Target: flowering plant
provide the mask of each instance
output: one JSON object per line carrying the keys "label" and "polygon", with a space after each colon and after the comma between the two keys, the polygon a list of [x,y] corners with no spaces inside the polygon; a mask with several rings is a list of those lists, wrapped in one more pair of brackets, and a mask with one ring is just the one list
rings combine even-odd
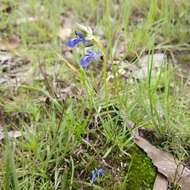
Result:
{"label": "flowering plant", "polygon": [[85,54],[81,59],[80,61],[80,65],[84,68],[86,68],[91,62],[96,61],[102,56],[103,58],[103,64],[104,82],[104,86],[106,101],[106,106],[108,110],[108,98],[107,79],[107,60],[104,48],[102,44],[97,37],[94,36],[91,28],[78,24],[77,25],[77,30],[75,33],[76,36],[73,38],[69,39],[66,43],[67,46],[71,48],[73,48],[77,45],[81,43],[85,46],[84,47],[96,46],[96,48],[100,51],[93,51],[92,49],[88,49]]}
{"label": "flowering plant", "polygon": [[102,177],[104,173],[104,170],[101,168],[97,169],[96,167],[95,170],[92,170],[90,179],[91,183],[94,183],[96,181],[97,177]]}
{"label": "flowering plant", "polygon": [[[78,31],[75,32],[76,37],[69,39],[66,43],[67,46],[71,48],[73,48],[78,44],[82,43],[85,47],[88,47],[93,45],[94,37],[92,31],[90,27],[86,27],[78,24]],[[86,54],[81,58],[80,65],[84,68],[88,66],[90,62],[95,61],[100,57],[100,53],[92,50],[87,50]]]}

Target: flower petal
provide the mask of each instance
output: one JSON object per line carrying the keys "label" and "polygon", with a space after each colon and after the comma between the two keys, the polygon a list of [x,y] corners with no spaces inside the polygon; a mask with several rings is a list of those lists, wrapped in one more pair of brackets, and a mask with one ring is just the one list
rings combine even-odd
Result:
{"label": "flower petal", "polygon": [[81,57],[80,63],[82,67],[87,67],[91,61],[96,60],[99,55],[99,53],[95,52],[94,52],[91,50],[87,50],[87,51],[84,57],[82,59]]}
{"label": "flower petal", "polygon": [[104,170],[102,168],[96,169],[96,167],[94,171],[93,169],[91,172],[90,180],[92,184],[93,183],[95,182],[97,177],[102,177],[104,173]]}
{"label": "flower petal", "polygon": [[75,47],[77,44],[83,41],[81,38],[74,38],[69,40],[66,42],[66,45],[71,48]]}
{"label": "flower petal", "polygon": [[100,169],[97,169],[96,172],[98,177],[102,177],[104,173],[104,171],[101,167]]}
{"label": "flower petal", "polygon": [[89,56],[87,55],[88,56],[85,55],[82,59],[81,57],[80,64],[82,67],[87,67],[89,64],[93,59]]}
{"label": "flower petal", "polygon": [[75,31],[75,33],[79,38],[84,39],[85,39],[85,37],[83,33],[81,32]]}

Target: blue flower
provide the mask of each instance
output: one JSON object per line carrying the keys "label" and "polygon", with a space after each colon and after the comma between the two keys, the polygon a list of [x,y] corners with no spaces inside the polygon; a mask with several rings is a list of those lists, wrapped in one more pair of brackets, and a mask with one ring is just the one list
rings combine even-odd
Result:
{"label": "blue flower", "polygon": [[76,30],[75,35],[76,33],[76,37],[71,39],[66,42],[66,45],[71,48],[75,47],[75,46],[81,42],[83,42],[84,45],[86,42],[85,37],[81,32],[77,32]]}
{"label": "blue flower", "polygon": [[98,177],[102,177],[104,173],[104,171],[101,167],[100,169],[96,169],[96,172]]}
{"label": "blue flower", "polygon": [[76,36],[77,36],[82,39],[85,39],[85,37],[83,33],[81,32],[75,31]]}
{"label": "blue flower", "polygon": [[82,42],[82,39],[78,38],[72,38],[74,39],[70,39],[70,40],[66,42],[66,45],[71,48],[75,47],[75,45],[76,45],[81,42]]}
{"label": "blue flower", "polygon": [[83,67],[87,67],[91,61],[95,60],[99,57],[99,53],[97,52],[93,52],[92,50],[88,50],[84,57],[82,57],[80,61],[80,65]]}
{"label": "blue flower", "polygon": [[91,172],[91,176],[90,179],[91,183],[94,183],[95,182],[97,177],[102,177],[104,173],[104,171],[101,167],[100,169],[96,169]]}

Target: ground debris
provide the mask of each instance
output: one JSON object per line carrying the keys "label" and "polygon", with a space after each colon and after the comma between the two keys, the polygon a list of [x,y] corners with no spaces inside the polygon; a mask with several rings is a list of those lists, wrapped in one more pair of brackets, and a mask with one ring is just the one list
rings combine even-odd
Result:
{"label": "ground debris", "polygon": [[153,190],[167,190],[168,188],[168,182],[166,178],[160,174],[158,174],[155,181],[153,188]]}
{"label": "ground debris", "polygon": [[157,148],[151,144],[145,139],[137,134],[136,135],[134,139],[135,144],[145,151],[147,154],[151,159],[153,163],[158,170],[158,172],[165,176],[171,184],[176,183],[176,182],[181,186],[182,190],[189,190],[190,184],[190,170],[184,166],[176,159],[174,157],[172,154],[165,152]]}
{"label": "ground debris", "polygon": [[[152,55],[147,55],[143,56],[136,61],[132,63],[128,62],[127,60],[123,61],[116,60],[112,63],[118,68],[117,71],[117,75],[118,75],[125,79],[129,82],[132,83],[135,81],[143,80],[147,78],[149,75],[150,71],[149,68],[152,63],[151,76],[153,79],[156,78],[159,73],[159,71],[166,66],[167,62],[167,57],[165,54],[161,53],[156,53]],[[114,76],[110,71],[108,74],[108,80],[113,79],[114,77]]]}
{"label": "ground debris", "polygon": [[6,39],[1,39],[0,37],[0,51],[12,51],[16,49],[16,47],[17,49],[20,43],[20,39],[18,38],[19,37],[14,35]]}
{"label": "ground debris", "polygon": [[[17,138],[23,135],[21,133],[20,131],[9,131],[8,133],[8,137],[13,138]],[[5,134],[3,130],[3,128],[0,124],[0,141],[4,139],[5,138]]]}
{"label": "ground debris", "polygon": [[157,54],[150,55],[146,55],[139,59],[137,65],[138,65],[140,69],[135,71],[134,70],[133,77],[140,80],[147,78],[149,73],[149,70],[151,62],[152,62],[152,67],[151,74],[152,78],[155,78],[158,72],[167,62],[167,58],[165,54],[161,53],[155,53]]}
{"label": "ground debris", "polygon": [[64,41],[68,39],[70,36],[72,32],[71,28],[67,28],[63,27],[65,28],[60,28],[58,35],[60,38],[60,39]]}
{"label": "ground debris", "polygon": [[40,20],[42,18],[36,17],[26,17],[18,19],[17,18],[16,25],[18,25],[30,22],[36,22]]}
{"label": "ground debris", "polygon": [[12,55],[11,53],[5,52],[0,52],[0,85],[4,85],[8,87],[13,87],[18,86],[22,83],[26,81],[30,77],[32,69],[29,63],[31,62],[28,59],[17,56]]}

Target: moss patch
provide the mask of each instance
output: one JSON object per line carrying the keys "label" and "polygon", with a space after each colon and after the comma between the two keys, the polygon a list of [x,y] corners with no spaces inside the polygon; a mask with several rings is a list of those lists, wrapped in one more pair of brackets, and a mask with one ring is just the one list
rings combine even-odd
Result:
{"label": "moss patch", "polygon": [[151,190],[153,186],[155,180],[156,174],[156,170],[153,165],[151,161],[143,151],[138,148],[139,147],[134,146],[131,150],[131,163],[132,161],[131,167],[129,170],[127,185],[127,190],[132,190],[130,189],[137,190],[142,189],[147,190]]}

